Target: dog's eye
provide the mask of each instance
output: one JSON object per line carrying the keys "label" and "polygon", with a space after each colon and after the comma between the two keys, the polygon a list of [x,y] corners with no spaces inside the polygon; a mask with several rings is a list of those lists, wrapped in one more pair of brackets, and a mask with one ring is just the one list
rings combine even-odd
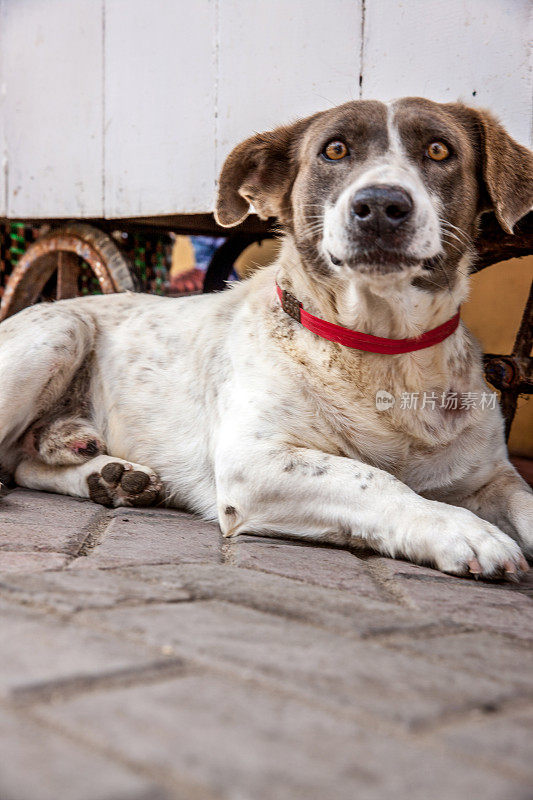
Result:
{"label": "dog's eye", "polygon": [[447,146],[443,142],[435,141],[430,143],[426,150],[426,155],[431,159],[435,161],[442,161],[449,157],[450,152]]}
{"label": "dog's eye", "polygon": [[348,149],[344,142],[337,140],[333,140],[327,143],[322,152],[325,158],[329,160],[335,161],[344,158],[348,155]]}

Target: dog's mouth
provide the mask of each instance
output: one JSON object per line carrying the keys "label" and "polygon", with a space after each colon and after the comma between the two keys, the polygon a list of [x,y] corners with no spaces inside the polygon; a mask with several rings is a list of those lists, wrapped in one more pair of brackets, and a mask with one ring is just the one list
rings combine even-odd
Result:
{"label": "dog's mouth", "polygon": [[400,250],[385,250],[376,247],[375,249],[359,250],[347,258],[341,259],[328,251],[328,255],[333,265],[338,266],[346,266],[356,271],[368,274],[374,273],[379,274],[386,274],[394,272],[399,272],[411,267],[430,268],[430,263],[435,259],[423,259],[408,255]]}

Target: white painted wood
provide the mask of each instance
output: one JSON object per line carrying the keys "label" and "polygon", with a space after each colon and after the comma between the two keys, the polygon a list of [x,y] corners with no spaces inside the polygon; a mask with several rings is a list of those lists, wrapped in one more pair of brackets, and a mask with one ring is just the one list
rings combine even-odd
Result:
{"label": "white painted wood", "polygon": [[218,35],[217,172],[232,146],[257,131],[262,131],[358,97],[361,32],[361,4],[359,0],[235,0],[220,0]]}
{"label": "white painted wood", "polygon": [[102,26],[101,3],[90,0],[2,0],[2,47],[3,52],[5,96],[2,106],[8,162],[8,213],[10,217],[100,216],[103,210],[102,197]]}
{"label": "white painted wood", "polygon": [[359,96],[359,75],[363,75],[362,96],[386,99],[415,93],[439,100],[456,100],[492,108],[520,142],[531,142],[533,74],[529,50],[531,0],[364,0],[344,0],[97,0],[0,0],[0,157],[8,166],[0,169],[0,216],[25,218],[102,216],[118,217],[211,211],[218,171],[229,150],[247,136]]}
{"label": "white painted wood", "polygon": [[215,2],[207,0],[106,0],[105,32],[105,212],[108,217],[203,212],[210,209],[214,182],[215,94]]}
{"label": "white painted wood", "polygon": [[530,0],[366,0],[363,70],[363,96],[386,100],[409,95],[425,96],[438,101],[462,100],[467,104],[490,108],[499,116],[512,134],[525,145],[531,143],[531,121],[533,88],[529,36],[533,6]]}

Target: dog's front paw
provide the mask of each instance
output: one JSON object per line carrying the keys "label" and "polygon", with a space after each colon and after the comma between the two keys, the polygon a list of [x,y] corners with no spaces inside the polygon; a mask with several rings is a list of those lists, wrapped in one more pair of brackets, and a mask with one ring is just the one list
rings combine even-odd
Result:
{"label": "dog's front paw", "polygon": [[526,490],[520,490],[513,494],[509,502],[509,519],[516,531],[518,540],[525,554],[533,559],[533,493]]}
{"label": "dog's front paw", "polygon": [[97,471],[90,474],[87,478],[90,499],[99,504],[110,507],[128,506],[143,507],[154,505],[160,497],[162,486],[157,474],[146,467],[110,458],[108,462]]}
{"label": "dog's front paw", "polygon": [[506,578],[510,580],[517,580],[522,572],[527,572],[529,568],[518,544],[495,526],[481,519],[468,510],[456,507],[444,506],[430,518],[426,517],[421,523],[426,526],[430,526],[430,530],[426,530],[425,543],[428,548],[429,559],[439,570],[457,575],[467,575],[486,578]]}

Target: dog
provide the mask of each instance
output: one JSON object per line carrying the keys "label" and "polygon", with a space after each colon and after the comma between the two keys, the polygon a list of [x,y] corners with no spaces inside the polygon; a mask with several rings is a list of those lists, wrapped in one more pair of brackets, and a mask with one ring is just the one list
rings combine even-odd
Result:
{"label": "dog", "polygon": [[[227,292],[184,299],[127,294],[81,298],[29,307],[0,324],[0,461],[20,486],[88,498],[108,506],[166,504],[218,521],[225,537],[244,532],[369,548],[457,575],[517,578],[529,568],[523,554],[533,552],[533,493],[508,461],[501,413],[496,405],[450,404],[450,397],[487,393],[478,345],[459,320],[458,311],[468,292],[468,276],[480,214],[491,209],[507,233],[533,205],[533,154],[515,142],[490,113],[454,103],[440,104],[417,97],[392,102],[354,101],[245,140],[227,157],[220,176],[215,218],[224,227],[236,226],[253,209],[262,218],[277,218],[283,237],[278,260]],[[413,395],[434,399],[413,409],[397,399]]]}

